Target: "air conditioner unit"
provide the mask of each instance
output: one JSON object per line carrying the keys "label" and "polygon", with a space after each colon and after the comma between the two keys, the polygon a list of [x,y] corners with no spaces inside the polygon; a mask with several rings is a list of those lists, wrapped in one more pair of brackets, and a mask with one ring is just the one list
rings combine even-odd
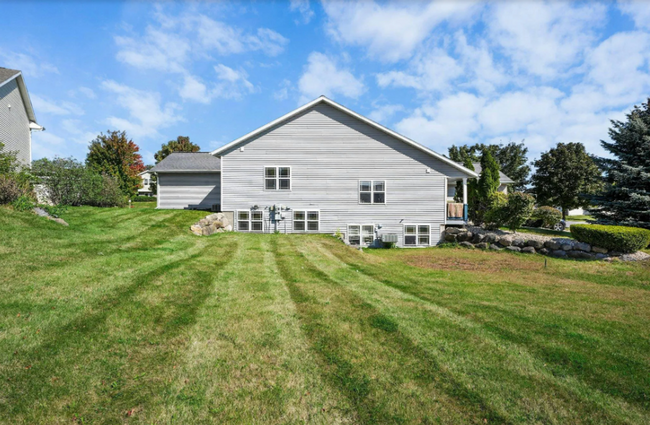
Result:
{"label": "air conditioner unit", "polygon": [[397,243],[398,241],[398,234],[393,234],[395,233],[391,234],[382,234],[381,237],[382,242],[389,243]]}

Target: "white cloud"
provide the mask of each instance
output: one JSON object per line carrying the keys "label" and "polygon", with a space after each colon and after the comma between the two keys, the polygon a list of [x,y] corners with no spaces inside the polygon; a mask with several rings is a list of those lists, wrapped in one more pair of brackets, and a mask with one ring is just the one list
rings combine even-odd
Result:
{"label": "white cloud", "polygon": [[255,92],[255,87],[248,79],[247,73],[243,70],[236,70],[221,64],[213,66],[219,81],[213,90],[213,97],[234,98],[240,98],[243,94]]}
{"label": "white cloud", "polygon": [[90,99],[95,99],[96,97],[96,95],[92,89],[85,87],[80,87],[79,86],[78,91]]}
{"label": "white cloud", "polygon": [[207,104],[212,100],[208,93],[206,85],[204,84],[196,77],[188,74],[184,76],[184,82],[183,86],[179,90],[179,94],[183,100],[191,100],[202,103]]}
{"label": "white cloud", "polygon": [[298,83],[298,87],[301,94],[301,102],[303,103],[322,95],[333,97],[338,94],[350,98],[358,98],[366,89],[363,83],[358,79],[347,69],[339,69],[336,62],[331,58],[319,52],[312,52],[309,56],[305,70]]}
{"label": "white cloud", "polygon": [[50,64],[41,58],[36,59],[32,56],[24,53],[19,53],[7,50],[0,49],[0,61],[3,67],[19,70],[27,77],[40,77],[50,73],[60,74],[56,66]]}
{"label": "white cloud", "polygon": [[114,39],[117,45],[120,49],[116,57],[120,61],[140,69],[151,69],[169,72],[182,72],[186,65],[190,49],[190,43],[180,35],[148,26],[143,36],[133,37],[116,36]]}
{"label": "white cloud", "polygon": [[310,6],[309,0],[290,0],[290,10],[295,12],[299,12],[301,16],[301,19],[300,23],[307,24],[309,23],[314,15],[314,13]]}
{"label": "white cloud", "polygon": [[160,136],[159,129],[168,127],[182,120],[182,117],[177,114],[179,108],[176,104],[169,102],[162,105],[159,93],[138,90],[111,80],[101,82],[102,88],[116,95],[117,104],[128,111],[129,119],[112,116],[108,117],[105,122],[116,129],[125,130],[132,138],[151,138]]}
{"label": "white cloud", "polygon": [[66,101],[53,101],[35,94],[31,94],[30,96],[35,112],[39,113],[54,115],[83,115],[84,111],[74,103]]}
{"label": "white cloud", "polygon": [[386,121],[396,114],[396,113],[404,110],[404,107],[402,105],[394,104],[387,104],[383,105],[373,105],[374,109],[367,116],[374,121],[379,123],[386,126]]}
{"label": "white cloud", "polygon": [[555,77],[579,61],[586,50],[595,40],[595,29],[604,23],[607,9],[604,5],[595,3],[579,6],[563,2],[496,2],[485,20],[492,41],[503,49],[512,58],[512,65],[515,70],[522,70],[534,75],[546,78]]}
{"label": "white cloud", "polygon": [[425,91],[444,91],[448,89],[451,82],[463,74],[463,70],[457,63],[455,59],[451,57],[442,49],[432,49],[421,56],[415,57],[410,66],[412,72],[396,71],[392,71],[385,73],[381,73],[377,75],[377,81],[380,87],[385,87],[391,85],[399,87],[407,87]]}
{"label": "white cloud", "polygon": [[642,29],[650,29],[650,8],[647,0],[618,0],[618,8],[624,13],[630,16],[634,20],[636,27]]}
{"label": "white cloud", "polygon": [[276,91],[275,91],[273,96],[276,100],[281,101],[286,100],[289,96],[289,92],[291,88],[292,84],[291,83],[288,79],[284,79],[280,84],[280,88]]}
{"label": "white cloud", "polygon": [[328,17],[327,27],[329,34],[339,41],[346,44],[363,46],[367,48],[369,55],[387,62],[395,62],[399,60],[409,58],[418,45],[429,36],[433,29],[444,21],[453,21],[465,19],[473,15],[476,9],[473,1],[450,2],[409,2],[378,4],[373,1],[361,1],[354,3],[325,2],[323,6]]}

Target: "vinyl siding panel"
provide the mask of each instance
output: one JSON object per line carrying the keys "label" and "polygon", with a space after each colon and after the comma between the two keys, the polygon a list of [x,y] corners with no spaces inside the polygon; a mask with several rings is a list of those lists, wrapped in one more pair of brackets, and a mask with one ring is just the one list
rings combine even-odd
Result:
{"label": "vinyl siding panel", "polygon": [[[16,79],[0,87],[0,142],[5,143],[4,151],[17,151],[19,160],[25,164],[30,164],[31,158],[31,149],[29,124],[29,120],[18,86]],[[7,107],[11,104],[11,110]]]}
{"label": "vinyl siding panel", "polygon": [[165,209],[210,209],[212,205],[220,203],[221,195],[221,182],[219,173],[190,173],[184,174],[162,173],[158,173],[158,208]]}
{"label": "vinyl siding panel", "polygon": [[[257,204],[262,209],[278,203],[294,210],[320,210],[320,233],[346,232],[346,224],[382,224],[381,233],[398,233],[402,245],[404,224],[430,224],[432,233],[431,241],[434,245],[439,239],[440,225],[445,223],[446,189],[446,177],[464,177],[463,173],[455,168],[364,123],[328,105],[319,104],[300,115],[224,153],[222,157],[223,189],[222,209],[226,211],[246,210]],[[290,166],[292,175],[292,187],[290,191],[264,191],[264,166]],[[386,204],[359,204],[359,180],[386,180]],[[285,220],[287,232],[293,232],[292,213],[288,210]],[[285,223],[280,222],[277,229],[284,233]],[[267,225],[266,231],[276,230]]]}

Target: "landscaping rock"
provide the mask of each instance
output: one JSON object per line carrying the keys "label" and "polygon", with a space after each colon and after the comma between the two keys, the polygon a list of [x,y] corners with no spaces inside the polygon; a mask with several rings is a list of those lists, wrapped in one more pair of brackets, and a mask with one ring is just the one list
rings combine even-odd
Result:
{"label": "landscaping rock", "polygon": [[536,252],[535,248],[531,246],[528,246],[521,249],[521,252],[526,253],[528,253],[535,254]]}
{"label": "landscaping rock", "polygon": [[527,240],[526,243],[527,246],[536,249],[540,249],[544,247],[544,242],[539,240]]}
{"label": "landscaping rock", "polygon": [[550,255],[554,257],[562,258],[566,258],[567,256],[567,255],[566,251],[558,249],[559,250],[554,250],[550,252]]}
{"label": "landscaping rock", "polygon": [[202,232],[202,227],[199,225],[192,225],[191,227],[190,225],[190,230],[196,235],[202,235],[203,231]]}
{"label": "landscaping rock", "polygon": [[225,232],[229,232],[233,230],[232,225],[229,225],[229,224],[225,226],[224,229]]}
{"label": "landscaping rock", "polygon": [[445,233],[449,235],[458,235],[459,233],[466,232],[466,229],[464,229],[456,227],[448,227],[447,229],[446,227]]}
{"label": "landscaping rock", "polygon": [[603,260],[608,258],[608,256],[604,253],[596,253],[595,256],[596,259]]}
{"label": "landscaping rock", "polygon": [[457,240],[457,234],[450,233],[446,233],[445,236],[444,240],[447,242],[456,242]]}
{"label": "landscaping rock", "polygon": [[485,235],[477,233],[475,233],[473,234],[472,243],[477,244],[482,243],[485,238]]}
{"label": "landscaping rock", "polygon": [[521,252],[521,248],[514,246],[509,246],[504,249],[506,249],[510,251],[517,252]]}
{"label": "landscaping rock", "polygon": [[507,247],[511,245],[512,245],[512,239],[506,236],[507,237],[503,237],[499,238],[498,242],[500,246]]}
{"label": "landscaping rock", "polygon": [[473,235],[471,232],[467,231],[468,232],[462,232],[457,235],[457,240],[460,242],[468,241],[472,239]]}
{"label": "landscaping rock", "polygon": [[573,245],[571,244],[562,244],[561,247],[562,250],[567,251],[571,251],[573,249]]}
{"label": "landscaping rock", "polygon": [[492,244],[496,243],[499,238],[497,235],[493,234],[487,234],[484,240],[484,241],[489,243]]}
{"label": "landscaping rock", "polygon": [[475,245],[475,247],[481,249],[486,249],[490,246],[485,242],[480,242]]}
{"label": "landscaping rock", "polygon": [[562,245],[560,243],[553,241],[547,241],[544,243],[544,247],[552,251],[556,250],[560,250]]}
{"label": "landscaping rock", "polygon": [[213,213],[200,220],[189,228],[195,235],[206,236],[216,233],[221,233],[231,231],[233,230],[228,217],[223,213]]}
{"label": "landscaping rock", "polygon": [[569,258],[580,259],[585,259],[587,260],[596,258],[591,254],[583,251],[575,250],[573,250],[566,253]]}
{"label": "landscaping rock", "polygon": [[474,249],[474,244],[473,246],[470,242],[464,241],[462,243],[461,241],[459,245],[465,248]]}
{"label": "landscaping rock", "polygon": [[489,247],[490,250],[500,251],[503,249],[494,244],[490,244]]}
{"label": "landscaping rock", "polygon": [[595,246],[592,246],[592,251],[598,254],[605,254],[609,251],[607,249]]}
{"label": "landscaping rock", "polygon": [[581,242],[575,242],[572,249],[586,252],[590,252],[592,249],[591,245]]}
{"label": "landscaping rock", "polygon": [[526,244],[524,240],[522,239],[515,239],[514,241],[513,239],[512,245],[516,247],[522,248],[526,246]]}
{"label": "landscaping rock", "polygon": [[549,255],[549,250],[546,248],[542,248],[537,251],[542,255]]}
{"label": "landscaping rock", "polygon": [[57,217],[57,218],[49,216],[48,215],[48,219],[49,219],[57,223],[65,226],[69,226],[69,224],[62,219]]}

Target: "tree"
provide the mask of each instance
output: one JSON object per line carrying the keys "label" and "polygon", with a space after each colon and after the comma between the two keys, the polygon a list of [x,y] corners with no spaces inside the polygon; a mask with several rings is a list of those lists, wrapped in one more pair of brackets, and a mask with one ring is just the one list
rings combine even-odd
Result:
{"label": "tree", "polygon": [[[454,200],[459,203],[463,202],[464,198],[463,185],[462,179],[456,183]],[[468,192],[468,204],[471,204],[472,200],[475,195],[476,185],[476,179],[472,178],[468,180],[467,186]],[[475,169],[472,162],[469,158],[466,158],[463,165],[466,168],[472,171],[476,170]]]}
{"label": "tree", "polygon": [[199,146],[191,142],[189,137],[182,136],[178,136],[176,140],[171,140],[161,146],[161,148],[154,156],[156,163],[161,161],[170,154],[174,152],[197,152],[201,149]]}
{"label": "tree", "polygon": [[145,170],[141,155],[137,153],[140,149],[132,140],[128,139],[124,131],[108,131],[106,135],[102,133],[94,140],[91,142],[86,160],[86,165],[90,168],[101,174],[107,174],[112,176],[118,181],[120,189],[125,195],[130,196],[137,194],[137,190],[141,184],[141,179],[138,174]]}
{"label": "tree", "polygon": [[528,179],[531,169],[527,164],[528,160],[527,157],[528,149],[523,142],[518,143],[511,142],[505,145],[489,145],[481,144],[456,146],[452,145],[448,150],[450,159],[460,163],[465,163],[465,159],[469,159],[473,162],[479,162],[482,154],[485,152],[490,152],[500,166],[500,170],[514,181],[510,188],[514,191],[522,191],[528,183]]}
{"label": "tree", "polygon": [[612,154],[615,158],[598,158],[597,162],[604,173],[605,189],[603,193],[591,199],[598,208],[591,213],[602,222],[650,229],[650,99],[640,107],[636,106],[627,116],[627,121],[611,121],[613,127],[609,129],[609,135],[613,142],[600,141],[603,148]]}
{"label": "tree", "polygon": [[484,151],[481,157],[481,166],[482,170],[475,188],[475,198],[471,211],[470,218],[476,226],[483,224],[485,214],[492,208],[497,191],[500,185],[499,166],[493,156],[489,151]]}
{"label": "tree", "polygon": [[572,209],[580,207],[586,207],[590,205],[589,196],[593,195],[601,189],[601,174],[595,162],[586,152],[584,146],[580,143],[559,143],[556,147],[542,154],[540,158],[533,163],[537,170],[532,177],[533,191],[539,204],[561,207],[563,218],[566,219],[567,212]]}
{"label": "tree", "polygon": [[18,160],[16,151],[4,151],[5,144],[0,141],[0,175],[4,175],[11,174],[17,171],[22,167]]}

